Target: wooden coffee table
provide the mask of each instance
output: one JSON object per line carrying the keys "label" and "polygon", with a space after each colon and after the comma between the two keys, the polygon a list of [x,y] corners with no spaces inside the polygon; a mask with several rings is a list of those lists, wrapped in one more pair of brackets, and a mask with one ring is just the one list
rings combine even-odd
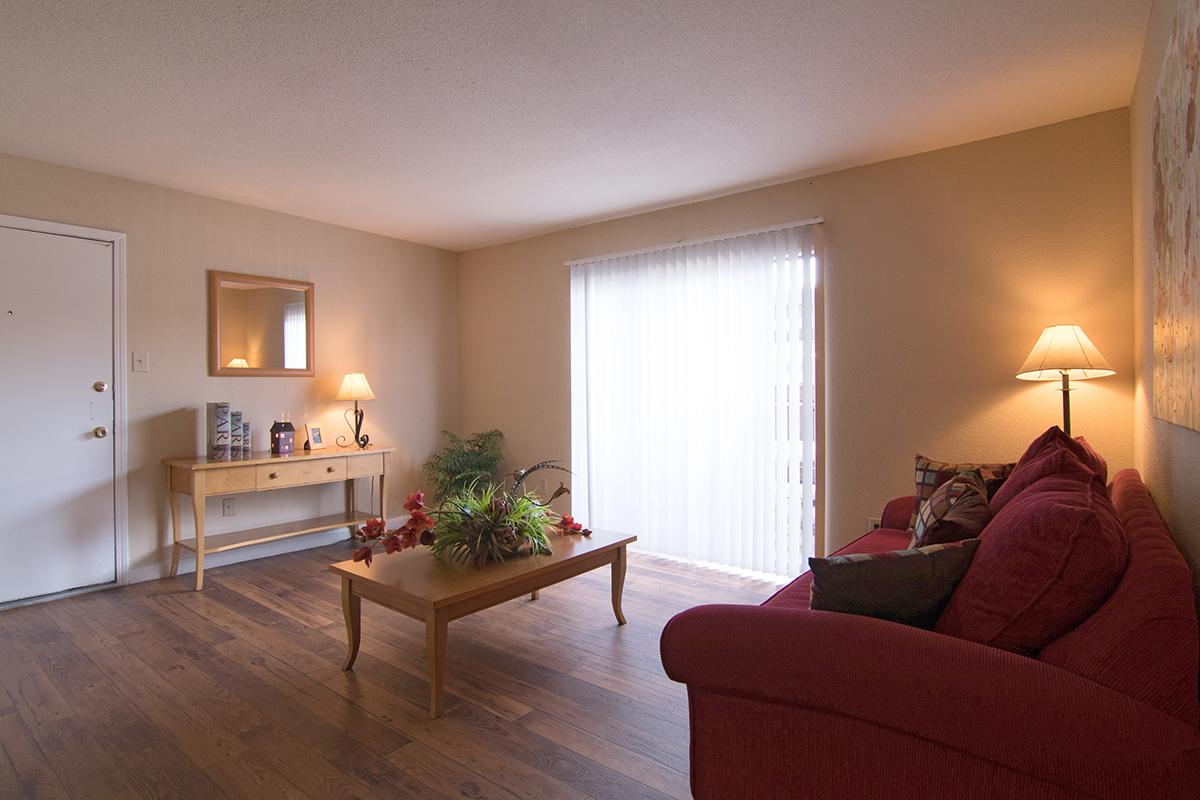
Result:
{"label": "wooden coffee table", "polygon": [[611,563],[612,571],[612,606],[619,626],[627,623],[620,608],[627,561],[626,547],[638,537],[599,531],[586,538],[580,535],[551,536],[552,555],[520,556],[479,568],[449,563],[435,558],[426,547],[390,555],[377,554],[371,567],[348,560],[330,565],[330,570],[342,577],[342,605],[347,629],[348,649],[343,669],[351,670],[357,656],[361,640],[360,605],[362,597],[426,623],[430,693],[430,715],[435,718],[441,715],[447,643],[448,622],[527,594],[535,600],[540,589]]}

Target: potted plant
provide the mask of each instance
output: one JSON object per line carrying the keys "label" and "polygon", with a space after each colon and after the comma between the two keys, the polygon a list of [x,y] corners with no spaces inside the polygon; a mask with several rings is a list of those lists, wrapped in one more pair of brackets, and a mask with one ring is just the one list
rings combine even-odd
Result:
{"label": "potted plant", "polygon": [[532,472],[544,469],[566,470],[553,461],[546,461],[514,473],[512,486],[473,483],[444,499],[436,509],[425,506],[423,491],[412,492],[404,505],[410,516],[400,528],[388,530],[383,519],[371,519],[355,535],[363,545],[353,555],[353,561],[365,561],[369,567],[378,548],[389,554],[421,545],[430,547],[434,556],[451,562],[470,564],[477,567],[521,554],[549,554],[553,551],[549,534],[590,536],[591,532],[568,515],[559,515],[549,504],[570,491],[561,483],[546,503],[524,490],[524,482]]}
{"label": "potted plant", "polygon": [[434,498],[439,502],[475,487],[483,488],[496,479],[496,473],[504,458],[501,430],[493,430],[476,433],[464,438],[448,431],[441,432],[448,442],[442,451],[431,456],[424,465],[424,473],[432,486]]}

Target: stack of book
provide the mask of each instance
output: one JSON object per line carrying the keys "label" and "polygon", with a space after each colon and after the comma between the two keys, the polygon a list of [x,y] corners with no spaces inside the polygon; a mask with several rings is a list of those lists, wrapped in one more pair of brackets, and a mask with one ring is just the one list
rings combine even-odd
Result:
{"label": "stack of book", "polygon": [[207,407],[207,457],[212,460],[237,460],[250,457],[252,446],[251,424],[243,419],[243,412],[231,410],[229,402],[208,402]]}

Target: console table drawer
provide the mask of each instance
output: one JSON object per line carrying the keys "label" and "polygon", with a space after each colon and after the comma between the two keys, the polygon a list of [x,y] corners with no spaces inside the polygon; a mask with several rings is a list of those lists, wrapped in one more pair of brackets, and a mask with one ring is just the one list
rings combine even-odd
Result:
{"label": "console table drawer", "polygon": [[256,490],[256,481],[255,468],[250,466],[211,470],[207,473],[205,484],[205,495],[224,494]]}
{"label": "console table drawer", "polygon": [[347,478],[371,477],[384,473],[384,457],[382,453],[347,459]]}
{"label": "console table drawer", "polygon": [[256,489],[260,491],[282,487],[322,483],[346,479],[347,467],[345,458],[333,458],[283,464],[259,465],[256,469]]}

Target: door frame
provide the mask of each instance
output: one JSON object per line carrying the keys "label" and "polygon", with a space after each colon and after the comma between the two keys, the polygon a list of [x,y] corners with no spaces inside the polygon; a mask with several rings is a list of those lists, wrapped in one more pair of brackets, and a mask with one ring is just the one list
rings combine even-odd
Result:
{"label": "door frame", "polygon": [[126,261],[124,233],[61,223],[0,214],[0,227],[97,241],[111,244],[113,297],[112,301],[113,325],[112,337],[114,417],[112,435],[114,451],[114,496],[115,582],[17,601],[11,605],[42,601],[70,594],[125,585],[128,573],[128,466],[126,375]]}

